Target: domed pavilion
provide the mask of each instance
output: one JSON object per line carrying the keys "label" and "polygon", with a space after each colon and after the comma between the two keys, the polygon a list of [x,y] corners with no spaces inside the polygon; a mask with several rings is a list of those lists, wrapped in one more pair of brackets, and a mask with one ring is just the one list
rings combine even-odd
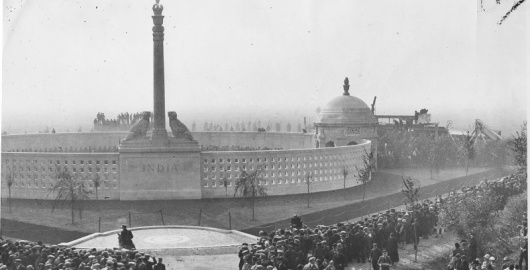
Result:
{"label": "domed pavilion", "polygon": [[349,95],[349,82],[347,77],[344,82],[344,93],[340,96],[334,98],[327,103],[321,110],[314,124],[316,128],[315,136],[316,136],[316,148],[352,145],[358,144],[363,139],[371,140],[374,151],[377,151],[377,131],[378,121],[369,107],[366,103],[357,97]]}

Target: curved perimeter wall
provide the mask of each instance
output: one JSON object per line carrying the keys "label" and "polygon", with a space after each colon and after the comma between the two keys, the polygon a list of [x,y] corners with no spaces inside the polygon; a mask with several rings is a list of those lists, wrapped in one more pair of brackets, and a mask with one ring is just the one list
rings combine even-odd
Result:
{"label": "curved perimeter wall", "polygon": [[[6,135],[2,136],[2,152],[62,152],[76,152],[86,152],[85,148],[93,150],[87,152],[106,152],[105,148],[112,151],[118,147],[121,140],[126,137],[127,132],[92,132],[88,133],[70,133]],[[193,137],[202,145],[233,146],[260,148],[269,147],[267,148],[297,149],[310,148],[314,147],[314,134],[302,133],[249,132],[192,132]]]}
{"label": "curved perimeter wall", "polygon": [[[188,181],[200,181],[200,198],[222,198],[229,194],[233,196],[236,180],[243,169],[249,171],[259,167],[263,169],[264,180],[261,184],[267,187],[268,196],[307,193],[306,175],[313,175],[310,187],[310,192],[318,192],[344,188],[343,168],[349,172],[345,182],[346,188],[361,184],[356,177],[356,167],[362,167],[362,155],[371,148],[371,141],[363,140],[360,144],[351,146],[305,149],[254,151],[229,151],[201,152],[199,164],[200,172],[194,173],[198,177]],[[7,198],[9,190],[5,181],[7,174],[12,173],[14,177],[14,183],[11,189],[11,198],[38,199],[53,199],[53,195],[49,191],[56,181],[53,176],[56,166],[64,167],[84,180],[89,188],[93,188],[91,181],[98,174],[103,183],[98,190],[99,199],[120,200],[120,177],[120,153],[70,153],[2,152],[2,197]],[[226,190],[223,179],[226,175],[227,185]]]}
{"label": "curved perimeter wall", "polygon": [[[315,192],[333,190],[342,188],[355,186],[360,184],[356,176],[356,166],[360,168],[363,164],[362,157],[366,151],[370,151],[371,141],[363,140],[359,145],[327,148],[292,150],[250,151],[238,152],[201,152],[201,175],[203,190],[203,198],[224,197],[228,194],[233,195],[235,190],[235,183],[242,170],[253,170],[259,167],[263,169],[264,180],[261,184],[267,187],[267,195],[279,195],[307,193],[307,175],[313,175],[310,185],[310,191]],[[349,172],[344,182],[343,169]],[[225,174],[228,186],[225,190],[224,181]]]}
{"label": "curved perimeter wall", "polygon": [[[1,184],[2,194],[2,198],[6,198],[10,195],[6,180],[8,174],[14,175],[14,181],[11,188],[11,194],[12,198],[32,199],[54,199],[54,194],[50,193],[51,187],[58,181],[54,179],[56,166],[67,169],[71,173],[76,174],[83,180],[88,188],[94,190],[92,179],[98,175],[101,182],[98,192],[98,198],[115,200],[119,199],[119,153],[6,153],[2,152],[2,180]],[[91,195],[95,198],[95,193]]]}

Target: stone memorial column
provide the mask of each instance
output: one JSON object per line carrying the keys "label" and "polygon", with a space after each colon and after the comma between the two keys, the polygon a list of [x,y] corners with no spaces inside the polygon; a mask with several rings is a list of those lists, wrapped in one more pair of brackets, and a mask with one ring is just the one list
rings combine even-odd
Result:
{"label": "stone memorial column", "polygon": [[159,142],[164,142],[168,140],[168,135],[166,130],[165,113],[165,92],[164,69],[164,50],[163,46],[164,38],[164,28],[162,25],[164,16],[162,16],[163,6],[159,4],[159,0],[157,0],[153,7],[154,16],[152,16],[154,25],[153,28],[153,42],[154,64],[153,68],[154,76],[154,87],[153,91],[154,95],[153,97],[154,103],[154,128],[152,134],[152,140],[154,143]]}
{"label": "stone memorial column", "polygon": [[[162,11],[163,7],[157,0],[153,8],[153,57],[154,87],[153,92],[154,96],[154,127],[151,138],[147,137],[145,133],[122,142],[119,149],[120,181],[119,199],[124,201],[131,200],[161,200],[184,199],[202,199],[201,170],[201,149],[196,141],[181,138],[169,137],[166,130],[165,111],[164,56],[163,52],[164,32]],[[144,130],[147,132],[147,122]]]}

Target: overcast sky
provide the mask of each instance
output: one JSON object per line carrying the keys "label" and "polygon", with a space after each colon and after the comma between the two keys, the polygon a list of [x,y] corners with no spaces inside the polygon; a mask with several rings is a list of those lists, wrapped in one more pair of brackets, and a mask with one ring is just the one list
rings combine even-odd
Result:
{"label": "overcast sky", "polygon": [[[341,93],[344,77],[350,77],[351,94],[360,97],[369,105],[377,95],[376,114],[413,114],[416,109],[427,108],[435,121],[444,126],[451,119],[456,127],[467,128],[477,117],[494,128],[513,133],[526,117],[529,53],[528,30],[529,4],[525,3],[501,25],[496,24],[510,7],[505,0],[502,6],[486,3],[486,11],[477,13],[477,3],[473,1],[398,1],[392,0],[276,1],[222,0],[162,1],[165,31],[166,111],[175,110],[183,122],[190,124],[195,120],[200,128],[205,120],[221,123],[252,120],[298,122],[306,115],[311,122],[317,108]],[[60,131],[74,131],[81,125],[87,132],[97,112],[104,112],[108,118],[114,118],[119,112],[153,111],[152,6],[155,1],[105,0],[54,0],[44,1],[4,0],[2,84],[2,130],[12,133],[43,130],[46,124]]]}

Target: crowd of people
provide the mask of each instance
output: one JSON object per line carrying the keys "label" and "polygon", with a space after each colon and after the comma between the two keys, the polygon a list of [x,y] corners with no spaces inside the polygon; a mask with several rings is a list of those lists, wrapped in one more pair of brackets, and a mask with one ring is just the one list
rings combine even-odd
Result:
{"label": "crowd of people", "polygon": [[[310,228],[302,223],[301,218],[295,215],[291,220],[291,228],[274,230],[270,232],[260,231],[258,243],[244,243],[239,251],[239,270],[267,269],[284,270],[294,269],[309,270],[343,270],[349,262],[370,263],[373,270],[384,269],[389,269],[394,263],[399,262],[399,250],[404,248],[407,244],[418,245],[419,241],[432,237],[443,237],[446,227],[439,219],[442,205],[448,203],[457,203],[457,199],[463,196],[486,196],[493,193],[501,200],[506,200],[510,196],[523,192],[526,188],[526,181],[517,175],[513,175],[496,181],[483,181],[480,185],[471,187],[463,187],[459,190],[454,190],[444,198],[440,195],[434,200],[424,200],[409,209],[400,211],[393,209],[379,213],[355,222],[341,223],[329,226],[320,225],[314,228]],[[455,246],[461,247],[462,252],[451,252],[451,262],[447,269],[456,270],[479,269],[499,269],[497,268],[482,268],[494,262],[488,254],[486,262],[481,262],[477,255],[477,242],[472,234],[468,240],[464,239]],[[481,268],[472,268],[478,260]],[[523,226],[525,237],[527,226],[525,222]],[[521,258],[526,258],[526,245],[523,249],[525,253]],[[466,269],[463,262],[469,262]]]}
{"label": "crowd of people", "polygon": [[206,145],[201,145],[202,152],[203,151],[247,151],[268,150],[282,150],[282,148],[278,148],[258,147],[253,147],[233,146],[226,146]]}
{"label": "crowd of people", "polygon": [[393,209],[354,223],[339,223],[335,225],[327,226],[320,225],[315,228],[310,228],[302,223],[300,218],[295,215],[291,221],[291,229],[280,229],[267,233],[263,231],[259,233],[260,238],[257,243],[249,245],[245,242],[239,252],[240,261],[239,268],[243,270],[256,269],[271,269],[284,270],[293,269],[342,270],[351,262],[355,260],[359,263],[371,263],[374,269],[389,269],[390,266],[399,261],[398,249],[401,241],[398,232],[409,228],[403,228],[403,223],[396,223],[398,217],[408,218],[408,213],[397,211]]}
{"label": "crowd of people", "polygon": [[[129,113],[127,112],[118,114],[117,118],[113,119],[108,119],[106,118],[104,113],[98,112],[96,117],[94,120],[94,125],[117,126],[122,126],[120,125],[128,126],[134,124],[140,120],[142,119],[142,117],[143,113],[139,112],[135,113]],[[153,119],[153,114],[151,114],[151,123]]]}
{"label": "crowd of people", "polygon": [[98,147],[89,146],[89,147],[64,147],[42,148],[36,148],[16,149],[12,149],[5,151],[8,152],[62,152],[79,153],[110,152],[118,152],[118,148],[117,146],[111,147],[100,147],[102,146]]}
{"label": "crowd of people", "polygon": [[[266,125],[268,126],[261,126],[261,121],[254,122],[248,122],[248,124],[238,122],[233,126],[226,123],[224,125],[205,122],[203,127],[203,131],[210,132],[219,132],[226,131],[237,132],[241,131],[274,132],[283,132],[282,123],[278,122],[271,122]],[[107,118],[104,113],[98,112],[95,119],[92,121],[97,130],[104,129],[109,129],[113,130],[120,129],[126,129],[137,122],[142,119],[142,112],[132,113],[126,112],[118,114],[116,118]],[[294,132],[294,126],[292,131],[290,122],[285,127],[285,132]],[[306,130],[302,128],[302,126],[299,122],[296,132],[302,132],[306,133]],[[191,131],[197,131],[197,126],[194,121],[191,126]],[[153,122],[154,114],[151,114],[150,122]]]}
{"label": "crowd of people", "polygon": [[[508,269],[522,269],[523,263],[523,259],[527,265],[527,222],[525,221],[518,226],[520,230],[520,236],[525,238],[525,245],[521,248],[518,260],[513,260],[507,257],[503,258],[502,262],[498,262],[496,258],[489,254],[485,254],[481,259],[478,255],[478,250],[477,241],[474,235],[470,233],[469,242],[463,238],[459,243],[454,244],[455,247],[449,256],[450,261],[446,269],[467,270],[479,270],[486,269],[488,270],[499,269],[503,270]],[[453,190],[442,203],[454,205],[462,204],[466,199],[485,198],[489,198],[493,201],[497,211],[502,210],[509,197],[515,195],[520,194],[526,190],[526,175],[515,174],[493,181],[482,181],[478,186],[463,187],[459,190]],[[523,220],[527,220],[527,215],[525,211],[523,214]],[[443,224],[442,228],[453,225],[454,224]],[[450,215],[449,212],[444,214]]]}
{"label": "crowd of people", "polygon": [[113,249],[98,250],[94,249],[88,250],[79,250],[75,248],[65,248],[54,245],[48,246],[44,245],[40,242],[36,243],[30,243],[26,241],[20,241],[0,240],[0,248],[1,258],[0,270],[96,270],[100,269],[109,270],[166,270],[165,266],[162,258],[156,258],[142,252],[117,248]]}
{"label": "crowd of people", "polygon": [[[259,121],[253,122],[248,121],[248,124],[238,122],[234,125],[230,125],[227,123],[224,124],[224,128],[221,124],[217,124],[205,122],[203,126],[203,131],[210,132],[218,132],[227,131],[238,132],[243,131],[266,132],[280,132],[284,131],[289,132],[295,132],[290,123],[286,124],[284,129],[282,123],[278,122],[269,122],[266,126],[262,126],[261,121],[257,120]],[[305,132],[301,124],[298,124],[298,129],[297,127],[296,132]],[[195,122],[192,126],[192,131],[195,131]]]}

